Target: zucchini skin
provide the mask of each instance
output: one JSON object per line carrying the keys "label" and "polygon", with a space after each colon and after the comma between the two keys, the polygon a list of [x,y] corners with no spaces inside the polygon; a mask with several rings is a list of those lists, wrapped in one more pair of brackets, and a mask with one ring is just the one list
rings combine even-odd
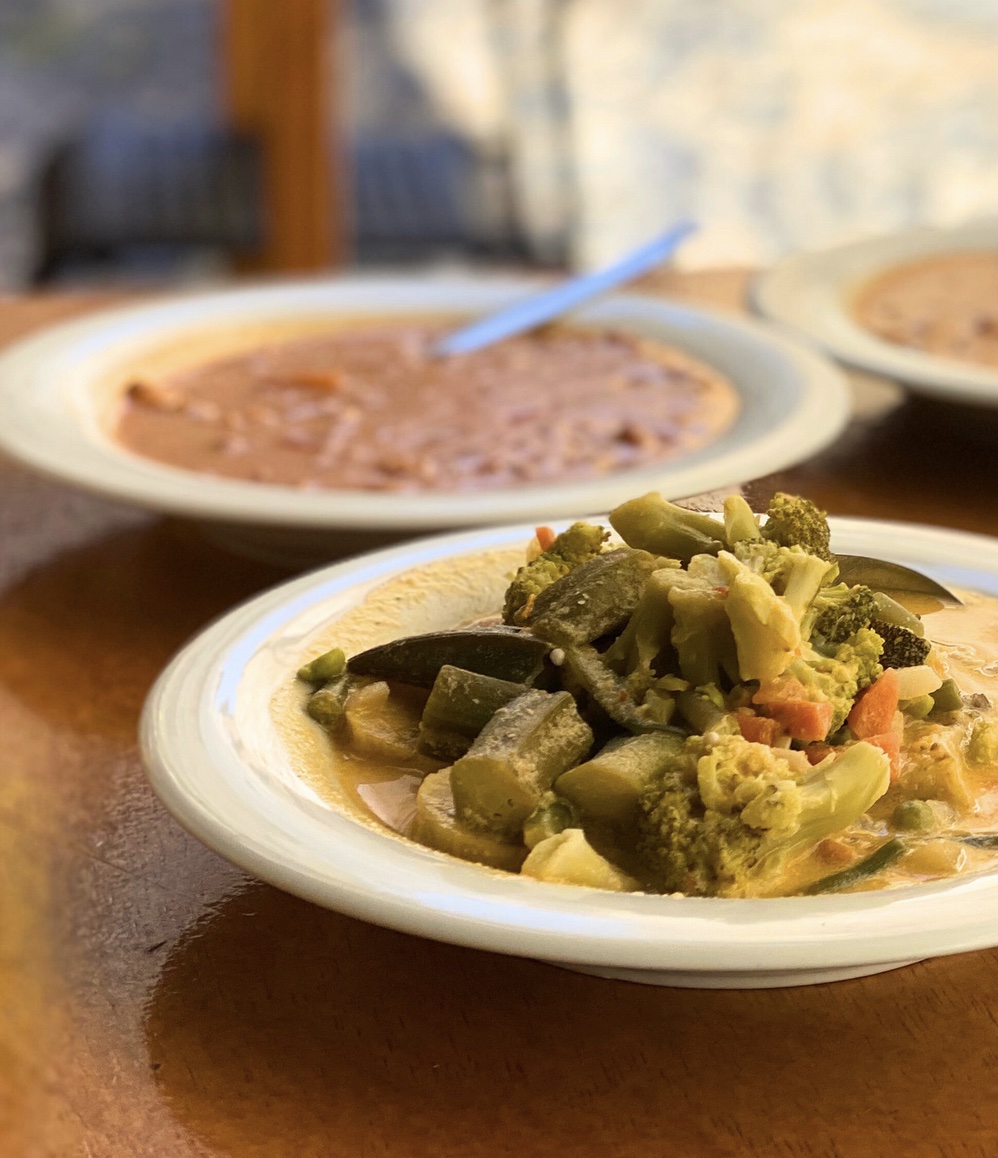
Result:
{"label": "zucchini skin", "polygon": [[447,665],[510,682],[535,686],[546,674],[545,662],[552,645],[519,627],[501,626],[435,632],[398,639],[349,657],[346,670],[352,674],[428,688],[432,687],[442,667]]}

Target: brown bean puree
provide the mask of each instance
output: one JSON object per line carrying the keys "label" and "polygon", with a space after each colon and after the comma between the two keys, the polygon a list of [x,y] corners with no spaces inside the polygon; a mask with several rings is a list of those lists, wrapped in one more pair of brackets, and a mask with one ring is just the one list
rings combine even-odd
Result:
{"label": "brown bean puree", "polygon": [[861,290],[854,303],[854,315],[864,327],[889,342],[957,360],[998,367],[998,252],[966,252],[939,255],[893,267],[869,281]]}
{"label": "brown bean puree", "polygon": [[165,375],[132,382],[125,392],[115,430],[116,438],[132,451],[179,467],[220,476],[310,488],[345,488],[375,491],[469,491],[584,479],[684,455],[718,437],[732,422],[739,408],[735,386],[712,368],[671,347],[631,334],[554,326],[465,355],[434,359],[429,346],[446,327],[411,321],[389,321],[275,342]]}

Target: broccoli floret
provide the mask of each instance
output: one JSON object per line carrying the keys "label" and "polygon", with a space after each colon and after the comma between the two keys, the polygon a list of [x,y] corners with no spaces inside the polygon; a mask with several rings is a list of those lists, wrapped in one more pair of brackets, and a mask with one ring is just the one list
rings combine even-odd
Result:
{"label": "broccoli floret", "polygon": [[771,540],[759,538],[755,540],[742,540],[735,543],[731,551],[739,561],[764,578],[790,605],[798,620],[802,620],[827,582],[835,576],[836,564],[811,554],[799,547],[788,547],[780,545]]}
{"label": "broccoli floret", "polygon": [[809,553],[830,562],[834,560],[830,548],[830,534],[826,513],[810,501],[801,497],[778,492],[773,498],[767,510],[767,520],[761,530],[763,537],[787,547],[797,546]]}
{"label": "broccoli floret", "polygon": [[863,628],[841,644],[837,645],[831,654],[824,654],[805,646],[802,656],[788,666],[787,675],[797,679],[813,701],[832,703],[833,715],[828,734],[836,732],[844,723],[859,691],[866,687],[881,675],[883,670],[880,660],[882,638],[870,628]]}
{"label": "broccoli floret", "polygon": [[883,647],[880,662],[884,668],[902,668],[923,665],[932,646],[929,641],[916,635],[906,628],[876,619],[872,624],[872,628],[883,640]]}
{"label": "broccoli floret", "polygon": [[528,610],[538,594],[580,564],[600,553],[609,533],[604,527],[583,522],[576,522],[556,537],[550,547],[518,570],[506,592],[502,620],[508,624],[518,624],[522,621],[524,609]]}
{"label": "broccoli floret", "polygon": [[840,644],[863,628],[868,627],[879,612],[878,602],[872,590],[863,585],[849,586],[844,582],[821,589],[817,594],[806,619],[805,628],[811,636],[818,635],[827,643]]}
{"label": "broccoli floret", "polygon": [[787,753],[731,736],[693,736],[664,772],[645,789],[640,800],[640,834],[638,851],[656,889],[705,896],[747,896],[764,894],[788,858],[850,825],[887,791],[890,775],[889,758],[879,749],[862,741],[798,777]]}

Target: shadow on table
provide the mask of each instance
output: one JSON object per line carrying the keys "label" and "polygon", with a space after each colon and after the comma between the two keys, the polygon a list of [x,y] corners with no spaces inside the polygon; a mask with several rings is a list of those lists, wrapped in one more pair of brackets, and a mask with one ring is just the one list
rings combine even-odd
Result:
{"label": "shadow on table", "polygon": [[[909,1155],[939,1152],[939,1127],[980,1074],[982,1052],[995,1053],[994,1022],[945,996],[955,986],[968,993],[985,991],[994,956],[984,953],[911,967],[874,978],[800,989],[738,992],[664,989],[596,979],[547,965],[439,944],[377,928],[323,910],[262,885],[253,885],[189,930],[168,955],[149,1004],[146,1029],[150,1063],[172,1115],[215,1153],[321,1155],[612,1155],[769,1153],[812,1150],[818,1138],[830,1153],[871,1154],[889,1141]],[[963,1141],[998,1127],[997,1099],[976,1089],[977,1106]]]}

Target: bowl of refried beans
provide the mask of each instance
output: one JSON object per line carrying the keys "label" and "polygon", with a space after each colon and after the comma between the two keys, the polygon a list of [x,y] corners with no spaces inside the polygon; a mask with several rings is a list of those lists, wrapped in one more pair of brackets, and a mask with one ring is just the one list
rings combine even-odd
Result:
{"label": "bowl of refried beans", "polygon": [[469,354],[438,357],[433,341],[453,327],[537,289],[535,279],[360,275],[182,295],[84,317],[26,339],[0,357],[0,447],[39,471],[134,504],[195,520],[247,546],[262,534],[280,551],[298,544],[318,558],[337,553],[330,533],[395,536],[456,527],[587,514],[643,488],[677,499],[745,481],[805,458],[836,436],[847,418],[847,393],[841,375],[826,360],[759,323],[631,293],[610,296],[554,324]]}

